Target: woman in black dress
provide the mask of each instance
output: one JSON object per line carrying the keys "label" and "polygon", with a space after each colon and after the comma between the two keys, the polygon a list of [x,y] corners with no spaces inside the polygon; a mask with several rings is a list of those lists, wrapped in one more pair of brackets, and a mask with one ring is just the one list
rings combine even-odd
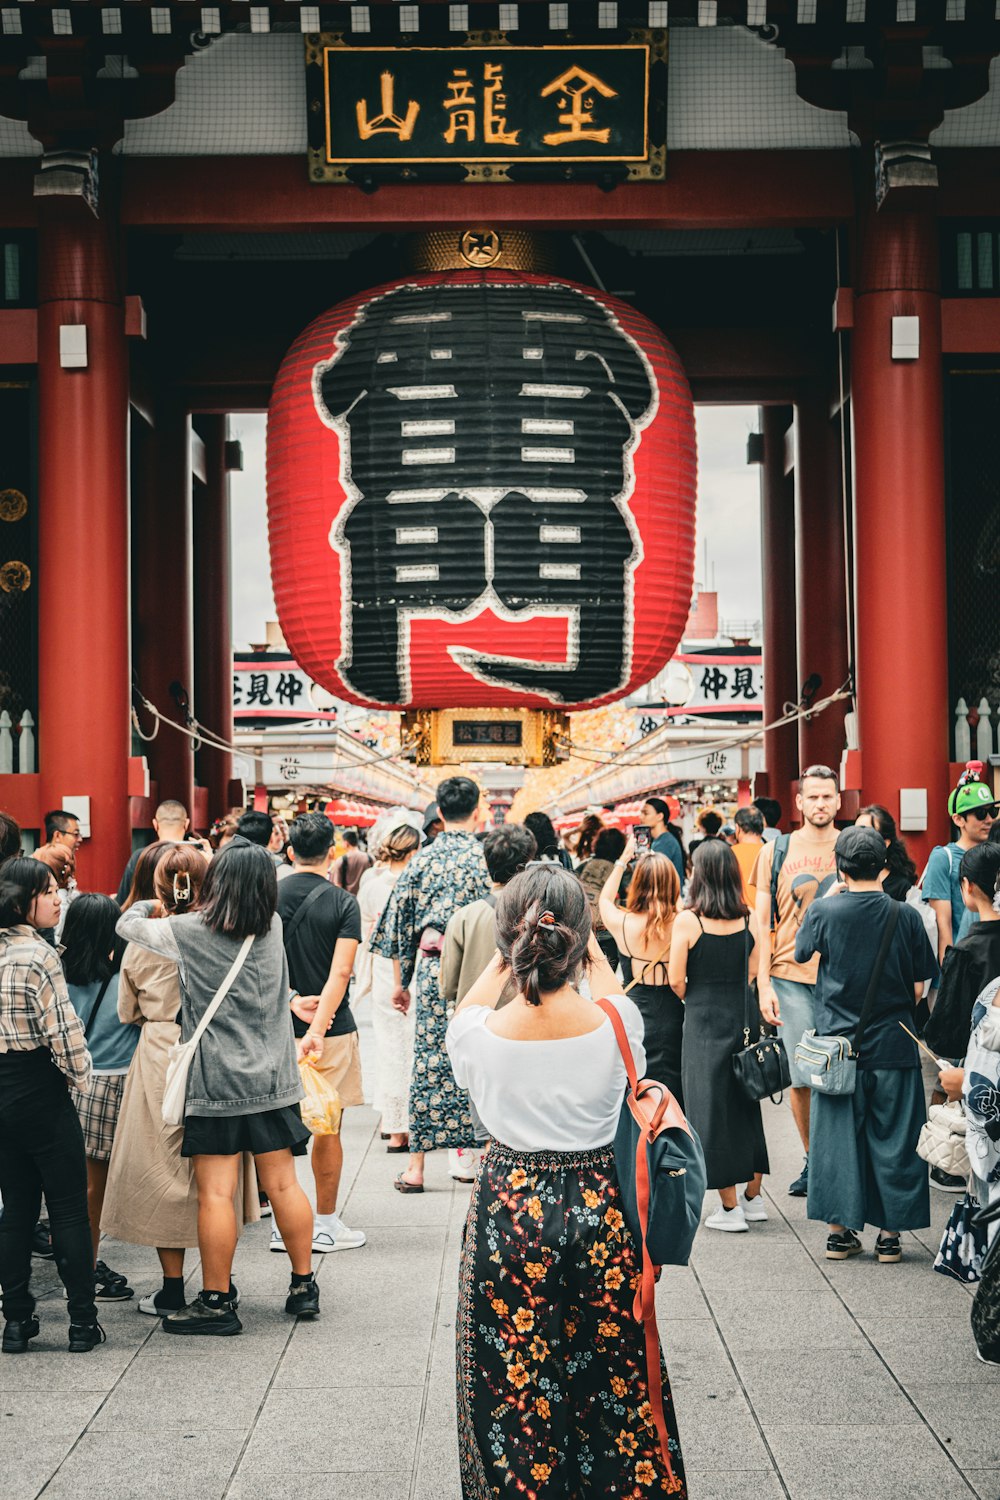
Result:
{"label": "woman in black dress", "polygon": [[[673,926],[669,972],[670,986],[685,1002],[682,1060],[685,1112],[703,1145],[710,1188],[718,1189],[722,1205],[706,1219],[706,1228],[745,1232],[749,1223],[768,1219],[760,1196],[762,1175],[769,1170],[760,1106],[746,1097],[733,1072],[732,1057],[744,1044],[747,986],[757,975],[756,920],[743,901],[741,872],[730,847],[722,840],[706,840],[694,852],[687,910],[680,912]],[[752,995],[752,1022],[755,1032],[760,1021]],[[747,1184],[738,1194],[737,1184]]]}
{"label": "woman in black dress", "polygon": [[634,839],[630,839],[603,886],[598,903],[602,922],[630,964],[632,981],[626,991],[642,1015],[645,1028],[646,1074],[667,1086],[683,1106],[681,1052],[684,1011],[680,1000],[669,984],[667,971],[672,931],[680,895],[680,881],[671,859],[655,850],[640,856],[636,862],[624,910],[615,903],[620,880],[636,853]]}

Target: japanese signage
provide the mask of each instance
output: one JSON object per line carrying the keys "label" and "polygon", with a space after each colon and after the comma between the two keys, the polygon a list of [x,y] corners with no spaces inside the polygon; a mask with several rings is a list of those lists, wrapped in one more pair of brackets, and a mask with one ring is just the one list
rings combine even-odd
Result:
{"label": "japanese signage", "polygon": [[[271,653],[260,653],[255,656],[235,659],[233,663],[233,704],[234,718],[237,723],[270,719],[283,720],[335,722],[338,716],[335,708],[318,708],[314,700],[316,685],[297,665],[291,657],[276,657]],[[325,694],[321,701],[329,702]]]}
{"label": "japanese signage", "polygon": [[523,735],[523,726],[520,720],[508,721],[458,720],[452,724],[452,744],[458,747],[473,747],[502,745],[508,747],[521,747]]}
{"label": "japanese signage", "polygon": [[510,45],[501,37],[486,44],[477,39],[451,46],[406,47],[357,45],[329,35],[307,43],[307,75],[310,97],[310,178],[315,182],[389,178],[471,177],[480,180],[512,180],[550,167],[559,179],[620,167],[620,176],[664,177],[666,33],[629,32],[629,39],[614,44]]}
{"label": "japanese signage", "polygon": [[762,659],[760,655],[728,655],[699,653],[679,657],[688,667],[694,683],[694,696],[679,712],[689,715],[763,713],[763,682]]}
{"label": "japanese signage", "polygon": [[747,720],[762,716],[764,705],[762,657],[759,650],[750,652],[745,649],[723,648],[717,650],[679,655],[673,658],[672,667],[681,664],[681,670],[675,674],[675,686],[685,680],[691,687],[684,703],[657,705],[654,697],[658,684],[651,684],[651,702],[641,704],[643,713],[649,721],[648,733],[664,714],[676,719],[709,715]]}
{"label": "japanese signage", "polygon": [[661,333],[635,310],[600,292],[540,276],[485,270],[421,276],[359,296],[315,321],[288,355],[276,381],[268,422],[268,498],[275,598],[285,637],[304,669],[336,696],[385,707],[581,706],[620,698],[656,674],[676,646],[690,603],[695,487],[693,408],[683,370]]}

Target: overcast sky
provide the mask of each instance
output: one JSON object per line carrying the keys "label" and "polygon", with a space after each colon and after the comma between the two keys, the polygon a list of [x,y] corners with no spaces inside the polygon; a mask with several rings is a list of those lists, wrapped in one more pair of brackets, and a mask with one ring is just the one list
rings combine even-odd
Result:
{"label": "overcast sky", "polygon": [[[699,466],[696,578],[701,585],[718,588],[720,614],[724,620],[758,620],[761,612],[759,513],[759,469],[746,465],[746,437],[757,425],[756,407],[699,407],[697,411]],[[235,646],[240,649],[264,638],[264,623],[275,616],[268,561],[265,489],[265,417],[241,415],[231,418],[231,434],[243,442],[244,470],[232,475],[233,598]],[[707,547],[708,577],[705,566]]]}

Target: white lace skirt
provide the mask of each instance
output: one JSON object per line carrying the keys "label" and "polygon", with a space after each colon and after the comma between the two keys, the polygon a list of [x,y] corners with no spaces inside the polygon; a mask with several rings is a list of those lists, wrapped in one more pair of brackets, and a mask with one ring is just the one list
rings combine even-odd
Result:
{"label": "white lace skirt", "polygon": [[372,1023],[375,1059],[373,1106],[380,1113],[382,1130],[388,1133],[406,1133],[408,1129],[408,1103],[413,1056],[415,1013],[415,998],[405,1016],[392,1007],[391,998],[395,987],[392,960],[370,954]]}

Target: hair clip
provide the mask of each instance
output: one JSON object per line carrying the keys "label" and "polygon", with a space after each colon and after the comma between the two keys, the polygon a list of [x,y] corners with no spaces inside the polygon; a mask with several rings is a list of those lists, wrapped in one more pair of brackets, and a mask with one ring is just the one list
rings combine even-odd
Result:
{"label": "hair clip", "polygon": [[556,925],[556,918],[553,912],[549,910],[545,910],[540,915],[537,920],[538,925],[552,926]]}
{"label": "hair clip", "polygon": [[174,903],[178,905],[189,902],[191,898],[191,880],[189,872],[177,872],[173,878],[173,889]]}

